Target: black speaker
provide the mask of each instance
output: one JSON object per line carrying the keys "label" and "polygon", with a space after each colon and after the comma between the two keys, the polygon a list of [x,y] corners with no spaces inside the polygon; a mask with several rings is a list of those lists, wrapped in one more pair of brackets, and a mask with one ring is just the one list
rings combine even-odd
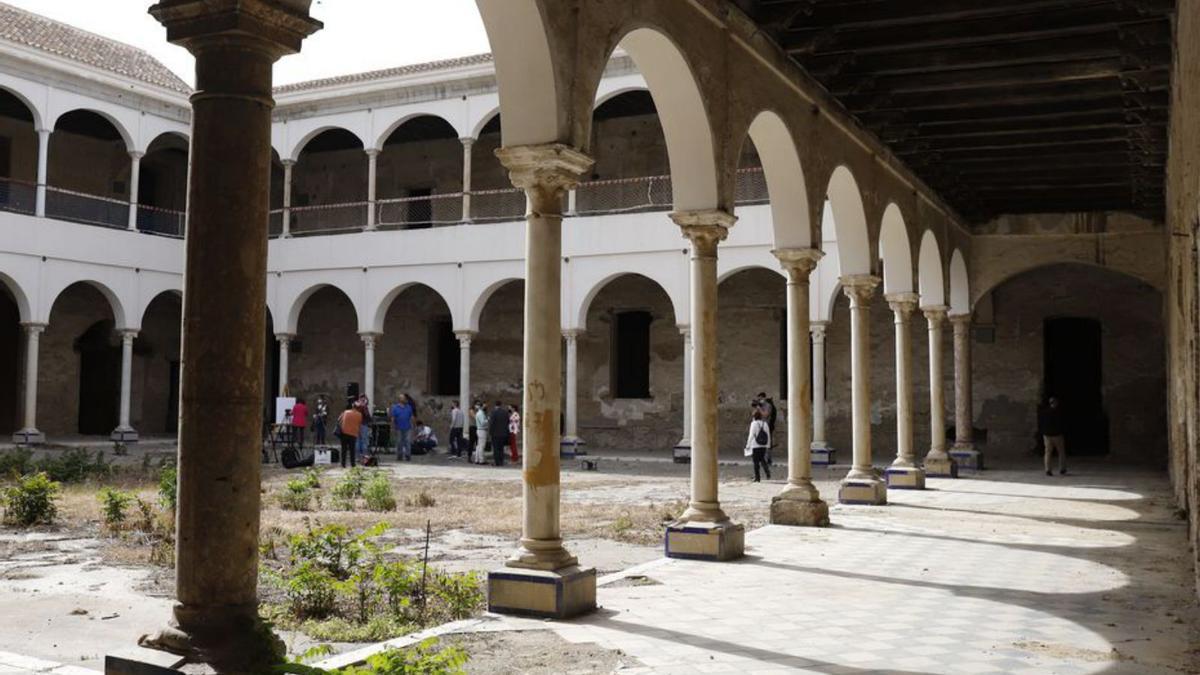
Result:
{"label": "black speaker", "polygon": [[359,388],[359,384],[356,382],[349,382],[346,387],[346,398],[352,398],[357,399],[360,393]]}

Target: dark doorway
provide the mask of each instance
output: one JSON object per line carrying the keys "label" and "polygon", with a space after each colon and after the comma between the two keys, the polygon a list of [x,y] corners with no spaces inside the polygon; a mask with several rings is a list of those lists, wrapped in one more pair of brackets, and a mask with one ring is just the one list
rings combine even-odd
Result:
{"label": "dark doorway", "polygon": [[459,345],[449,319],[439,319],[431,322],[429,343],[433,352],[430,356],[431,371],[430,376],[430,390],[435,395],[457,395],[459,391],[460,357]]}
{"label": "dark doorway", "polygon": [[1063,410],[1067,452],[1071,455],[1106,455],[1109,451],[1109,437],[1108,420],[1103,408],[1101,326],[1099,320],[1083,318],[1053,318],[1044,320],[1044,378],[1043,387],[1045,398],[1057,397]]}
{"label": "dark doorway", "polygon": [[22,335],[19,307],[0,282],[0,383],[5,383],[0,388],[0,435],[7,435],[18,429],[18,404],[21,394],[21,365],[23,352]]}
{"label": "dark doorway", "polygon": [[78,423],[78,433],[86,435],[107,435],[118,425],[121,357],[121,348],[112,344],[113,322],[106,320],[94,324],[75,341],[75,350],[80,356]]}
{"label": "dark doorway", "polygon": [[167,416],[164,429],[167,433],[174,434],[178,431],[179,408],[180,366],[180,361],[174,360],[169,363],[168,395],[167,404]]}
{"label": "dark doorway", "polygon": [[407,229],[427,229],[432,227],[433,213],[432,196],[433,190],[428,188],[409,189],[408,198],[412,201],[408,201]]}
{"label": "dark doorway", "polygon": [[614,348],[613,361],[614,398],[650,398],[649,374],[650,362],[650,326],[652,319],[651,313],[644,311],[626,311],[615,314],[613,324],[614,338],[612,342]]}

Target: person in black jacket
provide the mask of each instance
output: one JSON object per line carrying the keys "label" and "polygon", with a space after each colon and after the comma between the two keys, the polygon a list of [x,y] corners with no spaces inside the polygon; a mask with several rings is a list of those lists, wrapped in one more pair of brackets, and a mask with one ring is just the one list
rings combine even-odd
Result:
{"label": "person in black jacket", "polygon": [[489,416],[488,429],[490,434],[495,466],[504,466],[505,452],[508,444],[509,424],[510,413],[507,407],[503,405],[501,401],[497,400]]}
{"label": "person in black jacket", "polygon": [[1055,397],[1050,397],[1047,403],[1039,409],[1038,418],[1039,433],[1043,436],[1044,446],[1044,466],[1046,475],[1053,475],[1051,468],[1051,457],[1053,452],[1058,451],[1058,465],[1060,475],[1065,474],[1065,445],[1064,426],[1062,410],[1059,400]]}

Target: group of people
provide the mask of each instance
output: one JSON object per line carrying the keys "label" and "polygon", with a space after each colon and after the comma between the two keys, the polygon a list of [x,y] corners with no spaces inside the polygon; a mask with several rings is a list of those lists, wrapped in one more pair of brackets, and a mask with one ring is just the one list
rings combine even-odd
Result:
{"label": "group of people", "polygon": [[506,451],[514,464],[519,461],[519,435],[521,431],[521,420],[519,408],[516,404],[506,405],[497,399],[490,411],[482,401],[475,401],[468,411],[463,411],[456,400],[451,407],[450,456],[460,458],[466,455],[473,464],[486,464],[489,447],[494,466],[504,466]]}

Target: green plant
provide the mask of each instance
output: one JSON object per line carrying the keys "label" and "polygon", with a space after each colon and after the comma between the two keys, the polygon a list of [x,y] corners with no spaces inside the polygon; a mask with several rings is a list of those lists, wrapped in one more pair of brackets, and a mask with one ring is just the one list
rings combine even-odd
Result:
{"label": "green plant", "polygon": [[439,572],[432,577],[430,595],[440,602],[435,603],[442,615],[439,619],[450,620],[460,620],[471,616],[484,608],[486,597],[481,577],[476,572],[456,573],[445,573]]}
{"label": "green plant", "polygon": [[310,561],[305,561],[291,571],[282,584],[292,613],[296,618],[323,618],[332,613],[335,606],[337,589],[336,585],[337,581],[329,571]]}
{"label": "green plant", "polygon": [[397,504],[393,492],[391,483],[386,474],[382,473],[374,473],[363,488],[363,495],[367,508],[372,511],[382,512],[396,510]]}
{"label": "green plant", "polygon": [[4,523],[24,527],[40,523],[51,524],[58,514],[56,502],[60,495],[61,484],[52,480],[44,471],[20,478],[16,485],[4,489],[2,495],[4,510]]}
{"label": "green plant", "polygon": [[177,503],[177,486],[178,472],[175,466],[165,466],[160,470],[158,485],[159,502],[164,509],[173,513],[175,512]]}
{"label": "green plant", "polygon": [[306,467],[303,472],[303,479],[311,489],[317,489],[321,488],[320,479],[321,472],[314,467]]}
{"label": "green plant", "polygon": [[299,511],[309,511],[313,495],[311,489],[303,478],[289,480],[278,496],[281,507],[286,510]]}
{"label": "green plant", "polygon": [[109,476],[113,471],[111,463],[106,462],[103,451],[97,451],[94,457],[84,448],[74,448],[57,455],[46,457],[34,463],[34,469],[46,473],[51,480],[62,483],[70,483],[81,482],[91,477],[102,478]]}
{"label": "green plant", "polygon": [[354,666],[333,670],[326,670],[296,663],[277,666],[275,672],[306,675],[458,675],[465,672],[463,666],[469,661],[469,656],[460,646],[440,646],[437,638],[430,638],[408,648],[382,651],[367,658],[365,666]]}
{"label": "green plant", "polygon": [[135,505],[138,510],[139,519],[135,527],[139,531],[145,533],[154,533],[156,529],[156,517],[153,504],[139,497],[135,497]]}
{"label": "green plant", "polygon": [[405,506],[419,508],[430,508],[436,506],[436,499],[425,490],[422,490],[416,494],[405,498]]}
{"label": "green plant", "polygon": [[119,530],[124,525],[126,518],[126,510],[135,498],[132,494],[108,487],[104,487],[97,495],[102,508],[105,526],[111,531]]}
{"label": "green plant", "polygon": [[15,479],[21,476],[32,472],[34,468],[34,463],[32,459],[33,454],[32,450],[25,448],[17,448],[10,451],[0,453],[0,478],[10,476]]}
{"label": "green plant", "polygon": [[362,496],[363,489],[367,479],[366,472],[360,467],[354,467],[349,469],[345,476],[334,486],[333,491],[334,496],[344,499],[354,499]]}

